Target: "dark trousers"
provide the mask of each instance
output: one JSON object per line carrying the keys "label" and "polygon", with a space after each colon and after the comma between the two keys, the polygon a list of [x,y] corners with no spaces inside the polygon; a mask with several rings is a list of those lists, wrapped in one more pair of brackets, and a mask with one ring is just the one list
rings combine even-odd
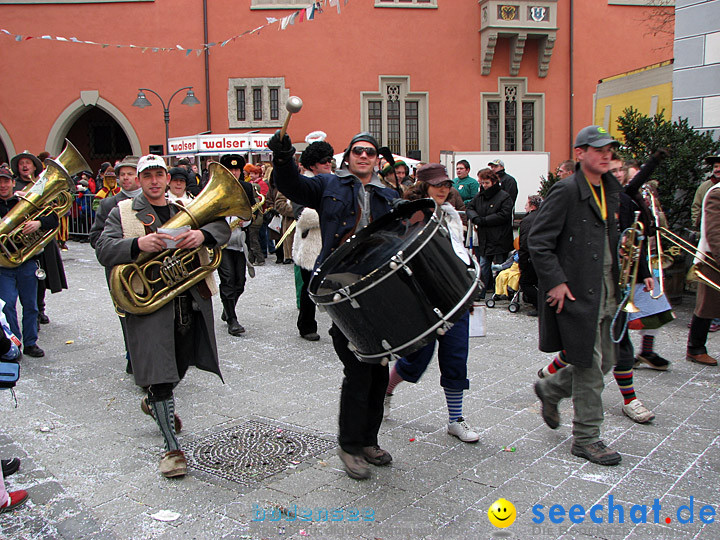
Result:
{"label": "dark trousers", "polygon": [[529,264],[520,267],[521,273],[519,281],[520,289],[522,292],[524,301],[531,304],[536,309],[538,308],[537,289],[538,279],[533,266]]}
{"label": "dark trousers", "polygon": [[226,249],[223,250],[221,262],[218,268],[218,274],[220,278],[220,282],[219,289],[221,300],[226,301],[232,301],[236,303],[238,298],[244,291],[246,280],[246,257],[244,252],[234,250]]}
{"label": "dark trousers", "polygon": [[464,390],[469,388],[469,381],[467,377],[467,364],[469,345],[469,311],[459,320],[443,335],[432,341],[419,350],[399,359],[396,364],[396,371],[405,381],[416,383],[426,370],[434,355],[437,342],[438,345],[438,359],[441,376],[440,383],[441,387],[453,390]]}
{"label": "dark trousers", "polygon": [[389,366],[360,362],[348,348],[348,340],[337,327],[333,324],[330,330],[334,348],[344,367],[344,377],[342,385],[340,401],[338,442],[341,448],[348,453],[357,455],[362,453],[362,447],[378,445],[378,434],[383,418],[383,404],[385,393],[389,380]]}
{"label": "dark trousers", "polygon": [[[615,370],[622,371],[627,371],[633,369],[635,362],[634,348],[629,335],[629,330],[627,330],[619,344],[618,355],[616,361]],[[621,316],[626,317],[627,315],[623,313]]]}
{"label": "dark trousers", "polygon": [[480,264],[481,274],[481,280],[485,286],[485,293],[493,294],[495,286],[495,280],[492,271],[492,263],[501,264],[507,259],[508,253],[502,253],[498,254],[490,254],[483,256],[479,256],[477,257]]}
{"label": "dark trousers", "polygon": [[706,346],[707,338],[712,321],[712,319],[701,318],[693,315],[687,343],[687,353],[695,355],[700,354],[707,354],[707,350]]}
{"label": "dark trousers", "polygon": [[302,286],[300,290],[299,307],[299,312],[297,321],[297,325],[300,335],[304,335],[317,332],[317,323],[315,319],[316,308],[315,304],[310,298],[308,291],[308,285],[312,275],[312,271],[300,268],[302,280]]}

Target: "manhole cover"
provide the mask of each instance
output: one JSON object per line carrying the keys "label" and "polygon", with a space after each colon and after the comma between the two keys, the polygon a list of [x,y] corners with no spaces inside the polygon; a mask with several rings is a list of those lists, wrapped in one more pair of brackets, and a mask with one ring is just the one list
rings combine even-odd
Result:
{"label": "manhole cover", "polygon": [[189,464],[196,469],[222,478],[248,486],[252,485],[282,471],[297,465],[307,458],[323,453],[336,446],[336,443],[311,435],[255,421],[248,421],[240,425],[213,434],[187,445],[186,454],[189,458]]}

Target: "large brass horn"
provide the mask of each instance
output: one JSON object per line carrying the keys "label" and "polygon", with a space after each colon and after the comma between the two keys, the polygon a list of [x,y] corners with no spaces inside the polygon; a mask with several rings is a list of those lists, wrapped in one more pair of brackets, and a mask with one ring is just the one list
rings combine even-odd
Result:
{"label": "large brass horn", "polygon": [[70,176],[91,168],[70,141],[66,140],[66,147],[56,159],[45,159],[46,168],[15,205],[6,215],[0,223],[0,266],[8,268],[17,267],[40,252],[57,234],[57,228],[47,231],[39,230],[30,234],[22,233],[26,223],[53,213],[60,217],[68,211],[73,201],[74,184]]}
{"label": "large brass horn", "polygon": [[[203,279],[220,265],[222,247],[214,247],[210,258],[205,247],[201,246],[195,249],[168,249],[158,253],[141,252],[135,262],[114,266],[110,276],[110,288],[116,307],[125,312],[136,315],[146,315],[154,312]],[[243,187],[230,171],[220,164],[213,162],[210,166],[210,180],[201,193],[186,206],[178,206],[180,211],[163,224],[163,228],[176,228],[187,226],[196,229],[221,217],[237,216],[246,221],[252,219],[251,205]]]}

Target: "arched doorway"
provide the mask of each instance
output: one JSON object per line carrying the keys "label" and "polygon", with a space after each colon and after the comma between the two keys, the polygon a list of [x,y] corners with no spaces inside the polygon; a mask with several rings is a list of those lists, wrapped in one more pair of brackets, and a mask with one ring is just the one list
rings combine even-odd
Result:
{"label": "arched doorway", "polygon": [[12,142],[8,132],[7,132],[4,127],[0,122],[0,163],[9,163],[10,159],[15,155],[15,149]]}
{"label": "arched doorway", "polygon": [[131,144],[119,123],[109,114],[96,106],[88,108],[71,126],[66,136],[77,148],[92,168],[92,172],[96,172],[103,161],[108,161],[112,163],[132,153]]}

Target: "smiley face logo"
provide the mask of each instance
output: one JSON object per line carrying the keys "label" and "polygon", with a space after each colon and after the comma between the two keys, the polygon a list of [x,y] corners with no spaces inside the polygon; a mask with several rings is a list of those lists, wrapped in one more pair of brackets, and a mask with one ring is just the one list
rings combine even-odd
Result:
{"label": "smiley face logo", "polygon": [[503,498],[502,498],[495,501],[488,509],[488,517],[491,524],[498,528],[505,528],[510,526],[515,521],[516,515],[516,510],[513,504],[509,501]]}

